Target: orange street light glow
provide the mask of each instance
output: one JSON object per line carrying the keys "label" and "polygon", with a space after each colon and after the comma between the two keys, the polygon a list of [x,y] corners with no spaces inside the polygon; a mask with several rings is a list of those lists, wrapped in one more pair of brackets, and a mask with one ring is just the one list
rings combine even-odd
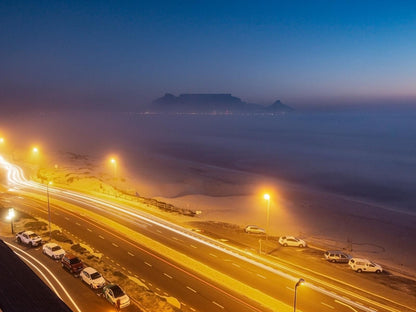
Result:
{"label": "orange street light glow", "polygon": [[4,138],[2,136],[0,139],[0,143],[4,143]]}
{"label": "orange street light glow", "polygon": [[270,195],[266,193],[265,195],[264,193],[264,199],[266,200],[270,200]]}
{"label": "orange street light glow", "polygon": [[38,153],[38,151],[39,151],[37,147],[34,147],[33,150],[34,153]]}

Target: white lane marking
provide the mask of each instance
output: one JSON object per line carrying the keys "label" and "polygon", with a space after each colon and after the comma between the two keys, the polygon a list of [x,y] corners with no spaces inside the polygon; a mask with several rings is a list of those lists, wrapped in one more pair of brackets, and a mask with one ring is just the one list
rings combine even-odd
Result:
{"label": "white lane marking", "polygon": [[167,273],[163,273],[163,275],[164,275],[170,279],[172,279],[172,276],[168,275]]}
{"label": "white lane marking", "polygon": [[126,271],[126,268],[124,267],[121,268],[125,271]]}
{"label": "white lane marking", "polygon": [[179,241],[179,239],[173,236],[172,239],[178,241]]}
{"label": "white lane marking", "polygon": [[266,279],[266,277],[260,274],[256,274],[257,276],[261,278]]}
{"label": "white lane marking", "polygon": [[191,307],[189,308],[193,311],[195,311],[197,310]]}
{"label": "white lane marking", "polygon": [[224,307],[218,303],[214,301],[212,301],[212,303],[222,309],[224,309]]}
{"label": "white lane marking", "polygon": [[157,229],[156,231],[161,234],[162,232],[161,231]]}
{"label": "white lane marking", "polygon": [[208,254],[211,255],[213,257],[218,258],[218,256],[214,254],[210,253]]}
{"label": "white lane marking", "polygon": [[128,256],[129,255],[133,257],[136,255],[132,254],[134,253],[128,252]]}
{"label": "white lane marking", "polygon": [[77,226],[81,226],[81,224],[77,222],[75,223]]}
{"label": "white lane marking", "polygon": [[116,243],[112,243],[113,246],[115,247],[119,247]]}
{"label": "white lane marking", "polygon": [[286,286],[286,288],[293,292],[295,292],[293,291],[295,290],[290,287]]}
{"label": "white lane marking", "polygon": [[188,286],[186,286],[187,289],[195,293],[197,293],[197,291],[192,288]]}
{"label": "white lane marking", "polygon": [[[29,254],[17,247],[6,242],[5,242],[8,246],[16,249],[20,251],[19,252],[23,253],[31,258],[38,263],[38,265],[42,266],[45,270],[49,272],[49,273],[58,284],[64,292],[74,306],[77,310],[79,312],[81,312],[80,308],[77,305],[73,299],[69,294],[66,289],[62,284],[48,268],[43,264],[35,258]],[[37,269],[40,272],[39,268],[37,266],[33,266],[33,268]],[[57,292],[55,290],[55,292],[59,298],[61,298]],[[54,288],[50,282],[48,283]],[[46,276],[45,279],[47,280]]]}
{"label": "white lane marking", "polygon": [[161,291],[161,289],[157,287],[156,288],[157,291]]}
{"label": "white lane marking", "polygon": [[334,300],[335,302],[345,306],[349,308],[353,311],[358,312],[358,311],[349,305],[338,300]]}
{"label": "white lane marking", "polygon": [[92,230],[88,228],[87,227],[87,231],[92,232]]}
{"label": "white lane marking", "polygon": [[191,244],[190,246],[195,249],[197,248],[197,247]]}
{"label": "white lane marking", "polygon": [[71,220],[67,217],[64,218],[68,221]]}
{"label": "white lane marking", "polygon": [[147,266],[152,267],[152,264],[148,263],[149,262],[144,262]]}
{"label": "white lane marking", "polygon": [[111,258],[111,262],[114,263],[116,261],[112,259]]}
{"label": "white lane marking", "polygon": [[241,266],[235,263],[232,263],[233,266],[240,268]]}
{"label": "white lane marking", "polygon": [[321,302],[321,304],[331,309],[336,309],[334,307],[330,305],[323,302]]}
{"label": "white lane marking", "polygon": [[97,236],[102,239],[106,239],[101,235]]}

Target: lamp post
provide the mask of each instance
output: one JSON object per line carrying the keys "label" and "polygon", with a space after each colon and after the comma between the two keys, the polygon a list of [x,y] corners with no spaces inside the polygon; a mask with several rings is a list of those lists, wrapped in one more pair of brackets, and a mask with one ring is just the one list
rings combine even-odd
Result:
{"label": "lamp post", "polygon": [[6,217],[7,220],[10,220],[11,224],[11,230],[12,234],[14,234],[13,221],[14,216],[15,218],[15,213],[14,208],[10,208],[8,211],[8,215]]}
{"label": "lamp post", "polygon": [[49,185],[53,184],[52,183],[52,181],[48,181],[47,184],[46,191],[47,189],[47,200],[48,212],[49,228],[49,240],[51,240],[51,217],[50,208],[49,191]]}
{"label": "lamp post", "polygon": [[297,291],[297,287],[304,284],[305,280],[302,278],[301,277],[295,285],[294,301],[294,312],[296,312],[296,301]]}
{"label": "lamp post", "polygon": [[268,239],[269,231],[270,215],[270,195],[266,193],[265,195],[264,193],[264,198],[267,202],[267,218],[266,222],[267,220],[266,227],[266,240]]}
{"label": "lamp post", "polygon": [[113,166],[113,173],[115,179],[116,177],[116,172],[117,162],[115,158],[111,158],[110,161]]}

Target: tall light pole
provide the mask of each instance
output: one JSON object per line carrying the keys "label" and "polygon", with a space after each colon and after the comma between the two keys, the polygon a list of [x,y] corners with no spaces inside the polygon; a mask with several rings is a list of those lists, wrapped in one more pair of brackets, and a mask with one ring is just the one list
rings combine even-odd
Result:
{"label": "tall light pole", "polygon": [[297,287],[304,284],[305,282],[306,281],[302,278],[301,277],[295,285],[294,301],[294,312],[296,312],[296,301],[297,291]]}
{"label": "tall light pole", "polygon": [[113,166],[113,172],[114,178],[116,178],[116,174],[117,162],[115,158],[111,158],[110,161]]}
{"label": "tall light pole", "polygon": [[267,202],[267,215],[266,232],[266,240],[268,239],[269,231],[270,215],[270,195],[266,193],[265,195],[264,193],[264,198]]}
{"label": "tall light pole", "polygon": [[14,216],[15,218],[15,213],[14,208],[10,208],[8,211],[8,215],[6,217],[7,220],[10,220],[11,224],[11,231],[13,235],[14,233],[13,222]]}
{"label": "tall light pole", "polygon": [[47,199],[48,211],[49,227],[49,240],[51,240],[51,217],[50,208],[49,191],[49,185],[52,184],[52,181],[48,181],[47,184],[46,191],[47,189]]}

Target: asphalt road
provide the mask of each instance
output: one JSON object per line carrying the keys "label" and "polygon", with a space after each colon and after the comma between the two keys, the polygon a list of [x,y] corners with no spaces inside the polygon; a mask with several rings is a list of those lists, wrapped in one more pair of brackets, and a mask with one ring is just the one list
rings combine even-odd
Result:
{"label": "asphalt road", "polygon": [[[354,284],[359,281],[334,267],[328,270],[336,273],[337,279],[319,273],[327,263],[323,263],[312,269],[308,269],[309,262],[301,261],[301,254],[308,256],[305,250],[296,251],[292,248],[287,248],[279,252],[280,258],[260,257],[235,250],[231,245],[225,245],[220,242],[189,231],[131,208],[88,198],[66,191],[50,189],[51,198],[57,198],[95,212],[182,253],[206,265],[262,292],[286,304],[285,311],[293,305],[295,276],[306,276],[314,283],[309,283],[297,289],[297,306],[299,311],[405,311],[402,306],[362,289],[358,292]],[[95,222],[86,216],[52,205],[52,221],[68,231],[77,238],[103,253],[106,260],[116,268],[140,279],[153,290],[163,295],[168,295],[179,299],[184,310],[213,311],[268,311],[257,298],[251,298],[237,289],[232,290],[214,277],[208,278],[187,266],[172,260],[153,250],[125,237],[104,224]],[[47,220],[47,212],[45,204],[26,198],[13,197],[16,207],[29,210]],[[44,192],[41,187],[31,184],[25,184],[24,189],[31,192]],[[237,239],[251,239],[246,234]],[[284,255],[291,255],[284,261]],[[343,282],[346,276],[349,283]],[[16,193],[22,193],[22,188]]]}

